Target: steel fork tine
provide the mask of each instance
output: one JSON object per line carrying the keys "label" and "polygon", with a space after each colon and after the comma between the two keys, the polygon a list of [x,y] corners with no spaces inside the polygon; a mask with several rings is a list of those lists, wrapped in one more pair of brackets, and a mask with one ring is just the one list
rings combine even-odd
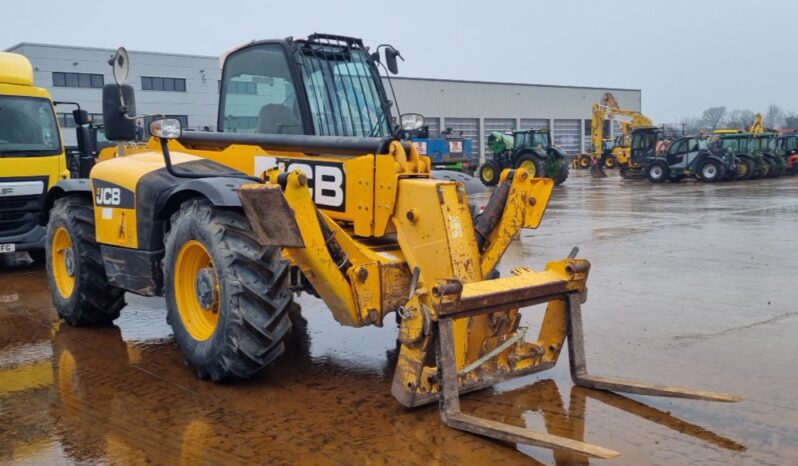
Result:
{"label": "steel fork tine", "polygon": [[587,370],[585,356],[581,312],[581,304],[578,294],[568,294],[568,343],[571,375],[573,382],[577,385],[588,388],[645,395],[674,397],[726,402],[736,402],[742,399],[739,395],[700,390],[635,381],[616,377],[590,375]]}
{"label": "steel fork tine", "polygon": [[454,353],[454,340],[453,319],[445,318],[439,320],[437,325],[438,333],[437,343],[438,363],[442,373],[441,382],[440,407],[442,420],[447,426],[457,429],[508,442],[526,444],[544,448],[557,449],[604,459],[609,459],[619,456],[618,452],[595,445],[546,433],[533,431],[523,428],[462,413],[459,404],[459,385]]}

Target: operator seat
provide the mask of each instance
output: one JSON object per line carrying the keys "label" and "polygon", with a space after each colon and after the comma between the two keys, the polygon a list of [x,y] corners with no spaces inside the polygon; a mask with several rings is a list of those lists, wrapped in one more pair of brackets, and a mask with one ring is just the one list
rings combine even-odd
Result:
{"label": "operator seat", "polygon": [[301,122],[296,118],[287,106],[280,104],[267,104],[261,107],[259,114],[257,132],[267,134],[304,134]]}

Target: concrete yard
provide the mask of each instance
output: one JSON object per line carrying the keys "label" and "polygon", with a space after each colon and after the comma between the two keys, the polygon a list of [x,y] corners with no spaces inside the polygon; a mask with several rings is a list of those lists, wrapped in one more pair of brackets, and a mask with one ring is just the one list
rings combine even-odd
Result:
{"label": "concrete yard", "polygon": [[[643,181],[623,181],[612,171],[607,179],[594,180],[583,170],[557,188],[540,229],[525,232],[511,246],[500,267],[502,276],[521,263],[539,269],[549,260],[564,258],[575,244],[592,264],[589,295],[583,309],[590,372],[741,394],[742,403],[723,403],[620,395],[574,387],[568,376],[567,351],[555,369],[462,397],[463,411],[621,451],[619,458],[606,461],[542,449],[504,444],[447,428],[440,420],[437,405],[406,411],[389,395],[396,355],[396,327],[389,318],[384,328],[347,329],[338,325],[320,301],[303,295],[286,355],[253,381],[219,385],[200,380],[184,366],[166,321],[163,300],[128,296],[128,305],[113,328],[74,328],[59,322],[51,303],[44,268],[30,263],[24,254],[0,257],[0,463],[9,464],[415,464],[441,464],[774,465],[798,464],[798,189],[798,177],[715,184],[688,182],[658,185]],[[541,314],[538,307],[527,310],[525,319],[534,326]]]}

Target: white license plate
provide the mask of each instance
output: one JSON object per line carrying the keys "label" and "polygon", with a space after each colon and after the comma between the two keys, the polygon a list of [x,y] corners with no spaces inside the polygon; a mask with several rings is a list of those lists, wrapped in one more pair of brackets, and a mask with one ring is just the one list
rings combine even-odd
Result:
{"label": "white license plate", "polygon": [[15,244],[11,243],[12,244],[0,244],[0,253],[6,253],[15,252]]}

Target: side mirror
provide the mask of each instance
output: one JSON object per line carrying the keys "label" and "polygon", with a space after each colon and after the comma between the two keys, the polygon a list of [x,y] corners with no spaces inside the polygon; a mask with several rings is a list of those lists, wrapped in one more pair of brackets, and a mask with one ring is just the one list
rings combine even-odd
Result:
{"label": "side mirror", "polygon": [[397,74],[398,70],[397,57],[401,58],[400,52],[395,49],[391,46],[386,46],[384,50],[385,58],[386,65],[389,71],[393,74]]}
{"label": "side mirror", "polygon": [[107,140],[115,141],[130,141],[136,139],[136,125],[134,117],[136,113],[135,100],[135,94],[131,85],[124,85],[108,84],[103,87],[103,121]]}
{"label": "side mirror", "polygon": [[407,114],[402,114],[400,117],[400,126],[403,131],[411,131],[419,129],[424,125],[424,118],[422,115],[415,113],[409,113]]}
{"label": "side mirror", "polygon": [[77,126],[82,126],[87,125],[90,123],[89,119],[89,115],[87,111],[80,109],[75,109],[72,113],[74,120]]}

